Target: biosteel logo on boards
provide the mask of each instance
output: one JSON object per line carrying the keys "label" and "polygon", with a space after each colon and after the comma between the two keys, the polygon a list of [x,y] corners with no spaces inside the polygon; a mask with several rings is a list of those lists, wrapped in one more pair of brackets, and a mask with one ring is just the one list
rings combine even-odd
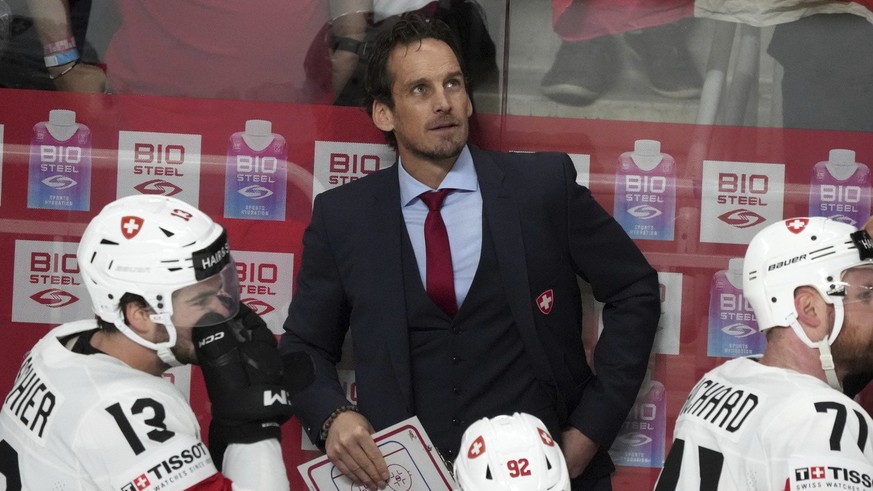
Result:
{"label": "biosteel logo on boards", "polygon": [[345,142],[315,141],[314,164],[313,198],[321,192],[344,184],[394,164],[396,157],[394,150],[386,144],[353,143]]}
{"label": "biosteel logo on boards", "polygon": [[784,188],[784,164],[776,164],[712,161],[704,160],[703,165],[703,177],[701,211],[700,242],[747,244],[756,233],[770,222],[781,220],[783,212]]}
{"label": "biosteel logo on boards", "polygon": [[12,314],[12,322],[58,324],[93,317],[90,298],[82,282],[76,257],[77,243],[44,241],[15,240],[15,260]]}
{"label": "biosteel logo on boards", "polygon": [[272,132],[272,122],[264,120],[247,120],[244,131],[235,132],[230,136],[227,151],[225,179],[225,197],[224,216],[228,218],[281,221],[285,219],[288,155],[287,144],[284,137]]}
{"label": "biosteel logo on boards", "polygon": [[76,122],[76,112],[68,110],[56,109],[50,111],[48,120],[35,123],[30,143],[28,174],[28,208],[85,211],[90,210],[91,160],[91,132],[87,125]]}
{"label": "biosteel logo on boards", "polygon": [[194,206],[199,206],[200,171],[201,163],[201,135],[151,132],[119,131],[117,194],[117,198],[138,194],[153,194],[176,197]]}
{"label": "biosteel logo on boards", "polygon": [[283,331],[283,324],[288,314],[288,309],[292,295],[294,255],[289,253],[280,253],[245,251],[233,251],[233,256],[236,266],[240,291],[240,299],[256,313],[262,317],[273,333],[280,335]]}

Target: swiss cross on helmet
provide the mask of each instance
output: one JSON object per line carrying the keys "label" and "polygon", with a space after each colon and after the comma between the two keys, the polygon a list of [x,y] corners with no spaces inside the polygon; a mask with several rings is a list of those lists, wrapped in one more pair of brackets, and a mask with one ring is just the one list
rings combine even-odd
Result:
{"label": "swiss cross on helmet", "polygon": [[[153,195],[133,195],[109,203],[88,225],[79,244],[77,258],[84,283],[90,295],[94,312],[103,320],[117,326],[121,332],[137,343],[155,350],[169,365],[179,365],[169,350],[176,344],[176,326],[195,327],[204,323],[216,324],[234,316],[239,306],[239,290],[236,271],[224,229],[203,212],[176,198]],[[118,302],[125,293],[140,295],[152,310],[151,320],[166,326],[170,339],[163,343],[154,343],[140,337],[126,325]]]}

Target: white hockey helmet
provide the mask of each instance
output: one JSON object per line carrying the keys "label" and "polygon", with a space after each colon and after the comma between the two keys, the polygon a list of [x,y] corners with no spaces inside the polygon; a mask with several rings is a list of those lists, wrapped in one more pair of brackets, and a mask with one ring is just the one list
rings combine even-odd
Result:
{"label": "white hockey helmet", "polygon": [[[749,244],[744,261],[743,282],[744,296],[754,309],[760,331],[777,326],[791,326],[797,335],[807,346],[819,348],[822,352],[822,363],[831,385],[838,389],[829,348],[843,327],[845,295],[849,286],[843,279],[844,271],[855,267],[873,265],[873,242],[867,232],[838,221],[821,217],[798,217],[774,223],[761,230]],[[827,303],[834,305],[835,321],[829,336],[817,343],[810,340],[797,321],[798,316],[794,304],[794,291],[801,286],[814,287]]]}
{"label": "white hockey helmet", "polygon": [[[799,217],[774,223],[761,230],[750,242],[744,259],[743,288],[744,296],[753,307],[760,330],[765,330],[775,326],[787,326],[798,316],[794,307],[794,291],[800,286],[811,286],[819,292],[826,302],[831,303],[845,293],[845,284],[840,280],[844,271],[853,267],[873,264],[873,247],[866,232],[835,220],[819,217]],[[835,326],[834,331],[838,331],[841,326]]]}
{"label": "white hockey helmet", "polygon": [[527,413],[515,413],[511,416],[505,415],[480,419],[469,426],[463,435],[458,456],[454,465],[454,472],[460,491],[570,491],[570,479],[562,451],[541,420]]}
{"label": "white hockey helmet", "polygon": [[[235,315],[239,305],[239,291],[236,268],[230,253],[225,230],[202,211],[176,198],[153,195],[135,195],[119,199],[106,205],[87,227],[79,244],[77,259],[84,282],[91,298],[93,310],[102,320],[112,323],[130,339],[157,352],[163,361],[172,366],[180,365],[170,350],[176,344],[176,328],[172,317],[185,319],[182,325],[194,327],[220,323]],[[170,340],[160,343],[154,343],[139,336],[126,325],[118,302],[126,292],[141,296],[153,311],[152,320],[165,326]]]}

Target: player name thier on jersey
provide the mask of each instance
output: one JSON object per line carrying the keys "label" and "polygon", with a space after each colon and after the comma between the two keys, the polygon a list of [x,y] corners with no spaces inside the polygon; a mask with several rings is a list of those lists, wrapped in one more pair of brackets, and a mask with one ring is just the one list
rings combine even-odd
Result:
{"label": "player name thier on jersey", "polygon": [[736,432],[758,406],[759,398],[755,393],[704,378],[692,390],[679,414],[695,416],[722,430],[732,433]]}
{"label": "player name thier on jersey", "polygon": [[28,357],[24,362],[16,378],[14,386],[6,398],[4,405],[5,409],[27,430],[29,434],[39,440],[43,440],[50,422],[53,410],[58,406],[59,400],[56,392],[50,389],[34,368],[32,358]]}

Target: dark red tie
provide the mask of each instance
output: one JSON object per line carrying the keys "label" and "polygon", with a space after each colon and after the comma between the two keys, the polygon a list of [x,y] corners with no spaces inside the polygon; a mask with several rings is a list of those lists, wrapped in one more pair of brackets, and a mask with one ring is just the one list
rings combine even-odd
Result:
{"label": "dark red tie", "polygon": [[451,254],[447,231],[440,212],[443,201],[451,189],[443,189],[433,192],[427,192],[420,195],[421,200],[428,206],[429,211],[425,220],[424,229],[426,248],[426,289],[433,302],[452,317],[457,311],[457,303],[455,295]]}

